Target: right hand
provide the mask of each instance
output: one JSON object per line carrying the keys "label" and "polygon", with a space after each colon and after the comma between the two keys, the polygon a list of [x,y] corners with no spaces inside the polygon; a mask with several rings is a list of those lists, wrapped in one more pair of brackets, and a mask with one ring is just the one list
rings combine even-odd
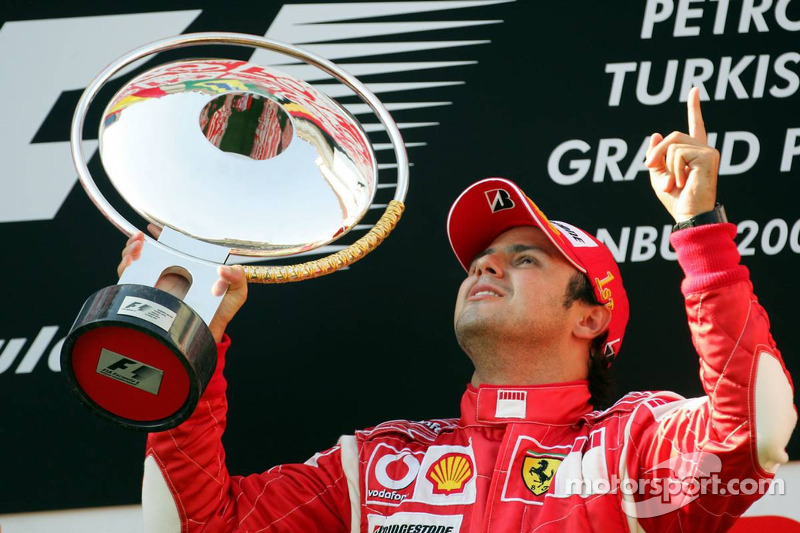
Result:
{"label": "right hand", "polygon": [[707,144],[707,135],[701,111],[699,88],[691,88],[687,101],[688,123],[688,133],[674,132],[664,138],[659,132],[652,135],[646,159],[646,165],[649,169],[652,187],[660,201],[678,223],[715,209],[719,162],[720,156],[718,151]]}
{"label": "right hand", "polygon": [[[228,324],[245,302],[247,297],[247,283],[244,270],[240,265],[232,266],[221,265],[218,269],[219,278],[211,289],[212,294],[216,296],[225,294],[209,326],[213,337],[216,342],[220,342]],[[145,237],[142,232],[136,232],[127,242],[122,252],[122,257],[117,269],[117,274],[121,277],[124,270],[140,257]],[[179,297],[186,293],[189,283],[187,279],[177,274],[165,274],[155,283],[155,288]],[[161,228],[149,223],[148,231],[157,239],[161,232]]]}

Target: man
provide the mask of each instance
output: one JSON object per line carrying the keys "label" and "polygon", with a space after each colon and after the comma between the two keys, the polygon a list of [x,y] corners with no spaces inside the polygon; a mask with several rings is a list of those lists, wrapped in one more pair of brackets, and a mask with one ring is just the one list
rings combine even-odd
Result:
{"label": "man", "polygon": [[[228,292],[210,328],[219,343],[219,365],[194,415],[177,429],[149,435],[143,492],[146,531],[296,531],[412,533],[609,530],[717,531],[726,529],[762,492],[786,456],[784,449],[796,421],[791,383],[769,333],[766,315],[757,302],[733,241],[736,231],[715,206],[718,153],[707,145],[697,89],[689,97],[689,134],[653,135],[647,157],[653,189],[678,224],[671,240],[686,275],[682,288],[707,397],[686,400],[673,393],[630,393],[605,411],[591,411],[590,369],[605,369],[620,350],[629,307],[618,269],[609,251],[593,237],[569,224],[549,221],[512,181],[486,179],[468,188],[455,202],[448,218],[448,233],[456,256],[468,272],[456,300],[455,327],[458,342],[476,366],[473,379],[462,399],[460,420],[394,421],[340,439],[338,444],[301,465],[282,465],[256,476],[232,477],[227,472],[221,439],[226,415],[224,360],[229,341],[223,330],[247,296],[242,269],[222,267],[215,292]],[[735,496],[722,492],[727,482],[745,479],[763,483],[758,493]],[[139,254],[142,235],[136,235],[124,250],[120,272]],[[162,289],[181,279],[163,279]]]}

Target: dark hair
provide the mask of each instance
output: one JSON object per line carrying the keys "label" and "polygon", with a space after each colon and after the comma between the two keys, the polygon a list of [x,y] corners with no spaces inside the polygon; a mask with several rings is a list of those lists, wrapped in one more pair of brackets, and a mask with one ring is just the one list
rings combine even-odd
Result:
{"label": "dark hair", "polygon": [[[608,360],[604,355],[604,345],[608,335],[608,330],[593,339],[589,352],[588,375],[590,398],[590,402],[595,409],[604,409],[610,406],[616,398],[616,383]],[[599,305],[590,281],[586,275],[577,271],[570,280],[565,294],[564,307],[568,309],[576,300],[592,305]]]}

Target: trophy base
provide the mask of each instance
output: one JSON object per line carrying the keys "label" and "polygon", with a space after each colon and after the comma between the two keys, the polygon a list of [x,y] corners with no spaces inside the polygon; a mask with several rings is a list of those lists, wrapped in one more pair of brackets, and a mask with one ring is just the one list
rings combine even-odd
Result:
{"label": "trophy base", "polygon": [[181,300],[163,291],[145,285],[116,285],[99,290],[87,299],[64,343],[61,354],[61,366],[67,377],[71,388],[88,408],[100,416],[124,427],[148,432],[163,431],[177,426],[192,414],[215,369],[217,358],[216,343],[202,318]]}

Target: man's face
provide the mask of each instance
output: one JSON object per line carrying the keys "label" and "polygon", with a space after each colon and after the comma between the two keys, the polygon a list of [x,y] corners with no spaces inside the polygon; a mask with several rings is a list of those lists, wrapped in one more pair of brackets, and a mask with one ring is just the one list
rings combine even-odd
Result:
{"label": "man's face", "polygon": [[467,277],[461,285],[456,302],[454,322],[457,337],[462,347],[469,353],[473,343],[520,342],[545,342],[563,338],[572,330],[571,309],[564,307],[566,289],[571,278],[577,271],[561,254],[538,227],[520,226],[508,230],[497,237],[486,250],[473,260]]}

